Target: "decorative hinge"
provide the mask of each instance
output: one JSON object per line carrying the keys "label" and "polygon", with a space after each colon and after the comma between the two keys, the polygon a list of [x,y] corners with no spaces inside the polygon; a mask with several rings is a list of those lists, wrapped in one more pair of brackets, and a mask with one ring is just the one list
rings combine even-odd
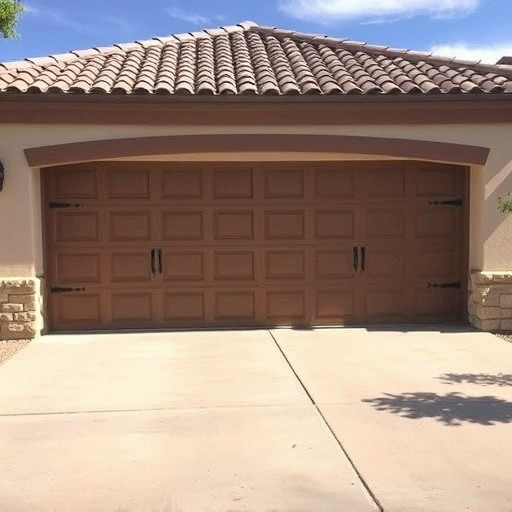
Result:
{"label": "decorative hinge", "polygon": [[85,291],[85,288],[69,287],[52,287],[51,290],[52,293],[57,293],[76,292],[81,292]]}
{"label": "decorative hinge", "polygon": [[53,209],[64,208],[74,208],[83,207],[83,204],[78,203],[74,203],[58,202],[52,201],[50,202],[49,203],[49,208]]}
{"label": "decorative hinge", "polygon": [[461,287],[461,282],[446,282],[444,283],[428,283],[428,288],[449,288],[460,289]]}
{"label": "decorative hinge", "polygon": [[448,206],[460,206],[464,205],[462,199],[455,199],[453,200],[437,200],[429,201],[428,205]]}

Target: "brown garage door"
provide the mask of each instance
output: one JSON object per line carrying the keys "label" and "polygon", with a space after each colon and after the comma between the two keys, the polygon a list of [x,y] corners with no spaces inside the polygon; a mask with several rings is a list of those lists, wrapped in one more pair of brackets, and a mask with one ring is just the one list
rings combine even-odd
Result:
{"label": "brown garage door", "polygon": [[162,163],[95,163],[44,170],[47,210],[47,265],[50,327],[54,330],[228,326],[293,325],[326,325],[371,322],[424,322],[461,320],[464,309],[466,168],[428,163],[398,161],[394,162],[190,164]]}

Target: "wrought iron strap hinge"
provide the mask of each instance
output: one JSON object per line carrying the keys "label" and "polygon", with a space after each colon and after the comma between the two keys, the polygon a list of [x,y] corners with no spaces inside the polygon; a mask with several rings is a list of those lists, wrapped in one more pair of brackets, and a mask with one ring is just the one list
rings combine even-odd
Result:
{"label": "wrought iron strap hinge", "polygon": [[428,288],[449,288],[460,289],[461,287],[461,282],[446,282],[444,283],[428,283]]}
{"label": "wrought iron strap hinge", "polygon": [[429,201],[428,205],[449,206],[460,206],[464,205],[462,199],[454,199],[452,200],[435,200]]}
{"label": "wrought iron strap hinge", "polygon": [[83,207],[84,205],[80,203],[76,203],[58,202],[52,201],[50,202],[49,203],[49,208],[51,209],[66,208],[76,208]]}
{"label": "wrought iron strap hinge", "polygon": [[76,292],[81,292],[85,291],[85,288],[71,287],[52,287],[51,289],[51,293],[57,293]]}

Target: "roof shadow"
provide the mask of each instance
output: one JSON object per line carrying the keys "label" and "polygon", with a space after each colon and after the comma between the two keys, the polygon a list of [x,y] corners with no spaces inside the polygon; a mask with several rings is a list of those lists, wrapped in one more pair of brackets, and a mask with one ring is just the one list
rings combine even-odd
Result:
{"label": "roof shadow", "polygon": [[438,377],[443,383],[451,385],[455,384],[466,383],[484,386],[498,386],[502,387],[507,386],[512,386],[512,374],[504,374],[500,373],[496,374],[480,373],[445,373]]}
{"label": "roof shadow", "polygon": [[414,393],[391,394],[386,393],[380,397],[361,400],[379,411],[394,413],[404,418],[411,419],[432,418],[447,426],[460,426],[466,423],[478,424],[486,426],[490,426],[500,423],[512,423],[512,403],[494,396],[469,396],[454,392],[443,395],[429,392],[412,392]]}

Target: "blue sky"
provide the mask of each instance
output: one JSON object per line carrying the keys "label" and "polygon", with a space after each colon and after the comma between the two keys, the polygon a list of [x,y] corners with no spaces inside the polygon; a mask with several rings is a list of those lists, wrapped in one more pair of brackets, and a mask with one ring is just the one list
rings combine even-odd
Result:
{"label": "blue sky", "polygon": [[66,52],[72,49],[81,49],[192,31],[251,20],[257,23],[311,33],[325,34],[401,48],[434,51],[443,55],[482,59],[487,62],[494,62],[503,55],[512,55],[512,0],[237,0],[145,0],[106,1],[102,0],[26,0],[27,8],[18,27],[20,40],[0,40],[0,62]]}

